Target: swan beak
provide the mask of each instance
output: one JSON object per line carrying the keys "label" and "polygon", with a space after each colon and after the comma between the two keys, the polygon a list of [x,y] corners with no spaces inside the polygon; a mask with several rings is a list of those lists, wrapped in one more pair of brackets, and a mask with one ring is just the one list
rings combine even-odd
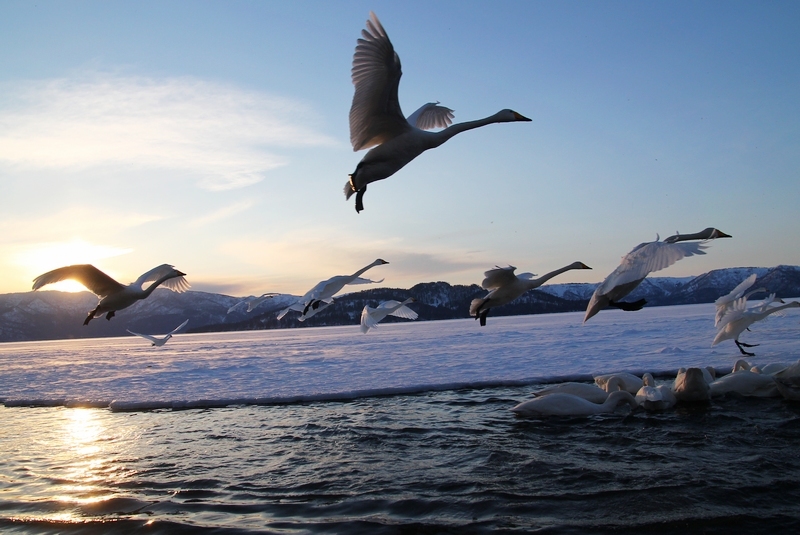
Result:
{"label": "swan beak", "polygon": [[725,233],[717,229],[714,229],[714,231],[712,234],[711,238],[731,238],[732,236]]}
{"label": "swan beak", "polygon": [[581,269],[593,269],[585,264],[581,263]]}
{"label": "swan beak", "polygon": [[522,121],[531,122],[532,120],[516,112],[513,112],[516,121]]}
{"label": "swan beak", "polygon": [[181,276],[186,276],[186,274],[178,270],[176,270],[180,277]]}

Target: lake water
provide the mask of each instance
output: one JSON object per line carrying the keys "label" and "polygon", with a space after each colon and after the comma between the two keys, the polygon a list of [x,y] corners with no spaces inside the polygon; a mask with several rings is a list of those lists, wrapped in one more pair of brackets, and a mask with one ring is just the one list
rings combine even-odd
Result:
{"label": "lake water", "polygon": [[[709,348],[713,333],[713,305],[645,309],[634,314],[606,310],[583,327],[577,314],[492,318],[483,330],[472,320],[383,325],[364,336],[353,327],[177,336],[161,349],[132,338],[0,345],[0,452],[0,533],[455,533],[678,533],[788,533],[800,530],[800,404],[777,399],[728,397],[655,414],[621,408],[614,413],[586,418],[525,419],[508,411],[542,382],[621,370],[670,372],[680,366],[711,365],[727,370],[740,355],[732,343]],[[754,326],[742,339],[759,344],[753,364],[800,359],[797,315],[788,314]]]}

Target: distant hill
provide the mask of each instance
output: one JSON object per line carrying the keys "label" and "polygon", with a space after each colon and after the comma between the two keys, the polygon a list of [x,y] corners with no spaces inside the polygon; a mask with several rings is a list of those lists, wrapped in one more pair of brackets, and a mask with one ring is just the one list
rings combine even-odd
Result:
{"label": "distant hill", "polygon": [[[418,301],[410,306],[419,313],[419,321],[467,318],[470,300],[485,295],[486,291],[476,285],[451,285],[445,282],[419,283],[410,289],[376,288],[337,296],[333,305],[304,322],[297,321],[299,313],[291,312],[278,322],[276,312],[294,302],[297,296],[281,295],[263,303],[251,313],[246,313],[246,306],[235,306],[243,299],[224,295],[192,291],[181,294],[158,288],[149,298],[118,313],[113,320],[95,319],[87,326],[81,325],[87,313],[96,306],[97,298],[89,292],[75,293],[40,291],[0,295],[0,342],[118,336],[126,335],[126,329],[149,334],[161,334],[172,330],[188,318],[187,332],[233,331],[332,325],[358,324],[364,304],[375,306],[382,300],[415,297]],[[758,275],[757,285],[766,287],[783,297],[800,297],[800,266],[781,266],[771,268],[730,268],[715,270],[696,277],[673,278],[649,277],[630,295],[629,300],[646,299],[651,306],[712,302],[718,297],[727,293],[753,272]],[[492,310],[490,316],[534,314],[584,310],[597,284],[571,283],[546,285],[527,293],[513,303]],[[406,321],[388,317],[385,321]]]}

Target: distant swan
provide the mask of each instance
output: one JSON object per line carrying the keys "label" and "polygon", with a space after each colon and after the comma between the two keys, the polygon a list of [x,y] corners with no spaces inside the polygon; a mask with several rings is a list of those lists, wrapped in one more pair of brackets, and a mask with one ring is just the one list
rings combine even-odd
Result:
{"label": "distant swan", "polygon": [[601,388],[595,384],[575,382],[567,382],[554,385],[537,391],[532,394],[538,397],[560,393],[575,395],[593,403],[603,403],[611,392],[622,390],[623,385],[621,379],[617,377],[613,377],[605,384],[605,388]]}
{"label": "distant swan", "polygon": [[703,243],[678,243],[693,240],[705,240],[732,237],[714,228],[708,228],[698,233],[671,236],[662,241],[646,242],[639,245],[622,258],[620,265],[597,287],[590,300],[584,319],[584,323],[601,310],[609,306],[632,312],[640,309],[647,303],[644,299],[634,302],[625,302],[619,301],[630,293],[651,273],[668,267],[684,257],[705,254]]}
{"label": "distant swan", "polygon": [[[363,210],[363,196],[369,183],[388,178],[426,150],[437,147],[461,132],[494,123],[525,121],[531,120],[515,112],[507,109],[483,119],[452,125],[453,110],[431,103],[426,104],[406,119],[401,110],[398,97],[398,88],[402,71],[399,57],[395,52],[386,32],[375,14],[370,11],[370,17],[358,40],[353,59],[352,76],[355,91],[349,115],[351,143],[354,151],[375,147],[366,154],[345,184],[344,192],[347,199],[356,192],[356,212]],[[424,131],[434,128],[446,128],[435,133]]]}
{"label": "distant swan", "polygon": [[235,304],[228,309],[227,313],[229,314],[244,304],[247,304],[247,313],[249,313],[256,309],[260,304],[269,299],[279,296],[281,294],[275,293],[266,293],[256,297],[251,296],[240,301]]}
{"label": "distant swan", "polygon": [[383,279],[376,281],[365,279],[360,277],[363,273],[376,266],[390,263],[382,259],[376,259],[375,261],[361,269],[351,275],[346,275],[335,276],[320,282],[310,290],[296,302],[281,311],[277,316],[278,320],[282,319],[290,310],[301,311],[300,321],[307,319],[333,303],[333,296],[340,291],[346,285],[359,284],[380,283]]}
{"label": "distant swan", "polygon": [[597,414],[613,412],[620,403],[628,403],[631,408],[637,408],[636,399],[627,391],[617,391],[610,394],[602,404],[595,403],[574,395],[563,393],[556,393],[536,398],[519,404],[510,410],[522,416],[587,416]]}
{"label": "distant swan", "polygon": [[[718,327],[718,331],[711,345],[713,347],[722,341],[732,339],[743,355],[751,356],[755,356],[754,353],[745,351],[744,347],[755,347],[759,344],[751,344],[743,343],[738,340],[739,336],[754,323],[763,320],[772,314],[789,308],[800,307],[800,301],[794,301],[783,305],[767,308],[762,306],[752,309],[746,308],[747,298],[740,298],[735,302],[733,306],[722,319]],[[769,298],[774,300],[774,294]]]}
{"label": "distant swan", "polygon": [[485,297],[472,300],[469,313],[473,317],[480,320],[480,325],[485,326],[489,309],[507,304],[513,301],[529,290],[539,287],[549,280],[558,275],[570,270],[591,268],[581,262],[575,262],[564,267],[548,273],[537,279],[531,279],[534,275],[529,273],[514,275],[515,267],[511,266],[504,268],[497,267],[484,273],[485,277],[481,285],[485,290],[491,290]]}
{"label": "distant swan", "polygon": [[172,338],[174,334],[175,334],[183,328],[188,324],[189,320],[187,319],[179,326],[172,331],[160,338],[155,336],[144,334],[136,333],[127,329],[125,330],[129,333],[143,338],[150,341],[152,344],[152,346],[156,346],[160,347],[166,344],[167,341]]}
{"label": "distant swan", "polygon": [[654,379],[650,373],[643,374],[643,385],[636,394],[635,398],[637,403],[646,410],[651,411],[657,411],[669,409],[677,403],[677,399],[671,389],[664,385],[656,386]]}
{"label": "distant swan", "polygon": [[672,386],[672,391],[677,401],[683,401],[687,402],[696,401],[707,401],[709,398],[709,384],[704,376],[702,369],[695,367],[687,369],[681,368],[678,372]]}
{"label": "distant swan", "polygon": [[[64,280],[74,280],[80,283],[100,298],[97,307],[89,313],[83,324],[87,325],[94,317],[101,317],[105,312],[108,321],[114,316],[116,311],[129,307],[137,301],[147,298],[159,284],[178,293],[185,292],[190,286],[184,277],[184,273],[167,264],[160,265],[143,274],[135,281],[126,286],[119,283],[92,265],[84,264],[67,266],[50,271],[37,277],[33,282],[34,291],[46,285]],[[144,290],[141,285],[155,281]]]}
{"label": "distant swan", "polygon": [[405,305],[417,301],[413,298],[409,298],[402,302],[394,300],[384,301],[375,308],[366,305],[362,311],[360,328],[362,333],[367,333],[370,328],[375,328],[379,322],[389,315],[412,320],[417,319],[418,314]]}

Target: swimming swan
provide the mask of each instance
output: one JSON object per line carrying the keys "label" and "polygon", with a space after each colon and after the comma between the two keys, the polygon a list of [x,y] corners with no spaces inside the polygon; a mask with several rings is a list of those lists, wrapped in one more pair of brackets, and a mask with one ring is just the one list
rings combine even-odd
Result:
{"label": "swimming swan", "polygon": [[643,385],[636,394],[635,399],[638,405],[649,411],[657,411],[669,409],[677,403],[677,399],[671,389],[664,385],[656,386],[654,379],[650,373],[643,374]]}
{"label": "swimming swan", "polygon": [[595,403],[574,395],[563,393],[555,393],[533,399],[519,404],[510,410],[522,416],[587,416],[597,414],[613,412],[620,403],[628,403],[632,409],[637,407],[634,397],[626,391],[618,391],[609,394],[606,400],[600,404]]}
{"label": "swimming swan", "polygon": [[125,330],[129,333],[143,338],[150,341],[152,344],[152,346],[156,346],[160,347],[166,344],[169,339],[188,324],[189,320],[187,319],[179,326],[169,333],[168,333],[161,338],[155,336],[137,333],[131,331],[127,329]]}
{"label": "swimming swan", "polygon": [[677,401],[681,402],[702,401],[707,401],[710,397],[709,393],[710,387],[704,376],[702,369],[695,367],[687,369],[681,368],[678,372],[672,386],[672,391]]}
{"label": "swimming swan", "polygon": [[533,395],[539,397],[560,393],[570,394],[584,399],[593,403],[603,403],[608,397],[611,392],[622,390],[623,384],[620,378],[616,377],[612,377],[606,384],[604,389],[594,384],[575,382],[566,382],[551,386],[534,392]]}
{"label": "swimming swan", "polygon": [[738,340],[739,336],[755,322],[763,320],[772,314],[789,308],[800,307],[800,301],[795,301],[779,306],[762,308],[761,306],[753,309],[747,309],[746,304],[746,298],[740,298],[735,302],[733,306],[722,319],[718,327],[718,331],[712,343],[712,347],[725,340],[733,339],[742,354],[749,356],[755,356],[754,353],[745,351],[744,347],[754,347],[759,344],[751,344],[743,343]]}
{"label": "swimming swan", "polygon": [[642,379],[630,373],[624,372],[594,376],[594,381],[599,387],[609,391],[609,382],[615,377],[622,382],[622,389],[632,394],[636,394],[643,384]]}
{"label": "swimming swan", "polygon": [[362,311],[360,328],[362,333],[367,333],[370,328],[375,328],[379,322],[389,315],[412,320],[417,319],[418,314],[407,306],[408,304],[417,301],[413,298],[409,298],[402,302],[394,300],[385,301],[381,303],[375,308],[366,305]]}
{"label": "swimming swan", "polygon": [[715,397],[730,393],[735,393],[743,396],[752,397],[776,397],[780,394],[775,380],[772,376],[754,372],[741,370],[722,377],[714,381],[710,386],[710,396]]}
{"label": "swimming swan", "polygon": [[511,266],[504,268],[497,267],[484,273],[485,277],[481,285],[484,289],[491,291],[484,297],[472,300],[469,313],[473,317],[480,320],[480,325],[485,326],[488,313],[490,308],[501,306],[513,301],[529,290],[537,288],[556,276],[570,270],[581,269],[592,269],[581,262],[575,262],[556,270],[548,273],[537,279],[531,279],[534,275],[529,273],[514,275],[515,267]]}
{"label": "swimming swan", "polygon": [[[708,228],[698,233],[671,236],[662,241],[646,242],[639,245],[622,258],[620,265],[597,287],[590,300],[584,319],[584,323],[601,310],[609,306],[628,311],[640,310],[647,302],[643,299],[633,302],[621,302],[620,300],[630,293],[651,273],[666,268],[685,257],[704,254],[704,241],[719,238],[732,237],[714,228]],[[679,243],[690,240],[704,240],[696,243]]]}
{"label": "swimming swan", "polygon": [[[143,274],[135,281],[126,286],[121,284],[92,265],[84,264],[63,267],[50,271],[35,278],[32,287],[34,291],[46,285],[64,280],[74,280],[80,283],[100,298],[97,307],[89,313],[83,324],[87,325],[94,317],[101,317],[105,312],[108,321],[114,316],[116,311],[129,307],[137,301],[147,298],[159,284],[178,293],[185,292],[190,286],[184,277],[184,273],[167,264],[160,265]],[[144,290],[141,285],[155,281]]]}
{"label": "swimming swan", "polygon": [[[388,178],[426,150],[437,147],[459,133],[494,123],[525,121],[531,120],[515,112],[507,109],[483,119],[452,125],[453,111],[434,102],[426,104],[406,119],[401,110],[398,97],[398,87],[402,73],[400,59],[376,15],[372,11],[355,49],[351,74],[355,91],[349,115],[351,143],[354,151],[373,147],[360,162],[345,184],[344,191],[347,200],[356,192],[356,212],[363,210],[363,196],[369,183]],[[437,132],[425,132],[434,128],[445,128]]]}
{"label": "swimming swan", "polygon": [[345,285],[379,283],[383,280],[375,281],[359,277],[365,272],[375,266],[388,264],[389,262],[379,258],[351,275],[346,275],[335,276],[320,282],[294,303],[280,312],[277,316],[278,320],[282,319],[290,310],[301,311],[301,316],[298,320],[303,321],[314,315],[333,303],[333,296],[340,291]]}

